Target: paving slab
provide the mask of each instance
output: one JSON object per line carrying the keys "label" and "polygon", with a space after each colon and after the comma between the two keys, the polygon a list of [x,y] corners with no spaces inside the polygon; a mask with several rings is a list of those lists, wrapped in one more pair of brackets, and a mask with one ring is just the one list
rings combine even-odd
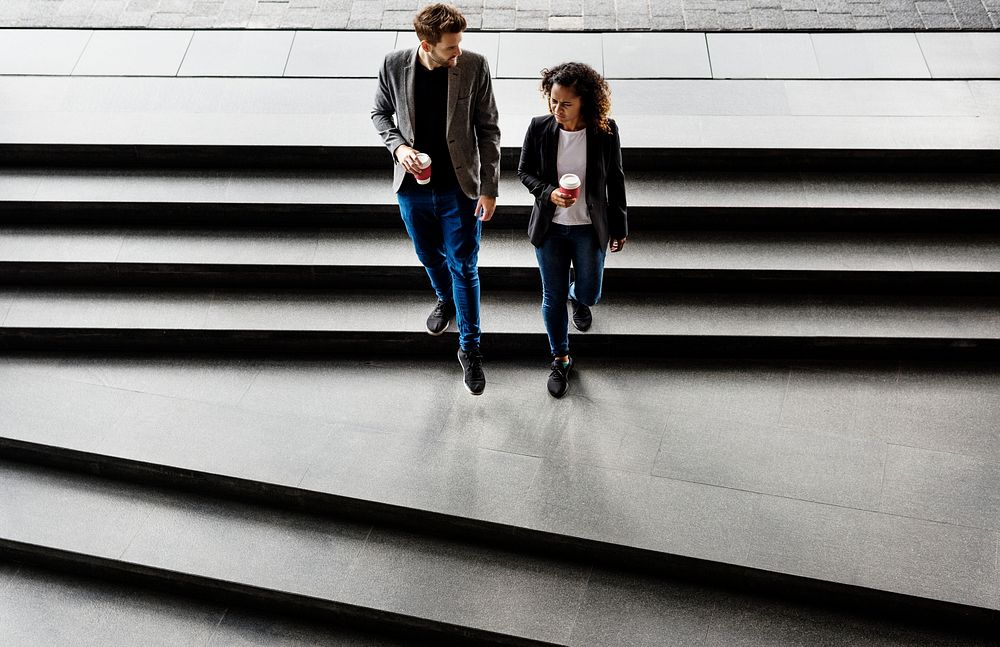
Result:
{"label": "paving slab", "polygon": [[901,78],[918,79],[932,77],[914,34],[870,33],[850,34],[811,34],[811,38],[822,78]]}
{"label": "paving slab", "polygon": [[100,30],[95,31],[73,71],[74,75],[108,76],[112,75],[135,76],[176,76],[194,35],[194,31]]}
{"label": "paving slab", "polygon": [[617,33],[602,35],[604,67],[605,78],[621,79],[636,78],[712,78],[712,73],[709,52],[703,35],[682,33]]}
{"label": "paving slab", "polygon": [[287,64],[295,32],[279,31],[274,32],[252,31],[197,31],[193,38],[178,72],[178,76],[234,76],[243,77],[266,76],[282,76]]}
{"label": "paving slab", "polygon": [[819,66],[810,36],[805,34],[770,33],[766,34],[711,33],[706,35],[711,61],[712,78],[719,79],[754,78],[820,78]]}
{"label": "paving slab", "polygon": [[76,30],[45,29],[41,30],[3,30],[3,37],[0,42],[0,74],[33,75],[58,75],[63,76],[71,74],[93,33],[91,30]]}
{"label": "paving slab", "polygon": [[501,78],[515,78],[540,79],[542,69],[552,67],[563,62],[578,61],[590,65],[603,74],[604,68],[601,36],[597,34],[548,34],[526,33],[502,33],[499,39],[499,60],[497,76]]}
{"label": "paving slab", "polygon": [[919,44],[933,78],[1000,78],[1000,33],[983,32],[963,34],[937,33],[920,33],[916,35]]}
{"label": "paving slab", "polygon": [[385,53],[394,49],[396,38],[394,32],[321,32],[299,31],[295,35],[284,71],[284,77],[376,77]]}

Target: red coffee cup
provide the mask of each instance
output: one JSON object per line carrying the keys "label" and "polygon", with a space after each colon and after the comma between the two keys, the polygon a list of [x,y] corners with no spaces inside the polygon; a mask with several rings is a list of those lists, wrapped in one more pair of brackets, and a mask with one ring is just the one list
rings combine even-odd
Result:
{"label": "red coffee cup", "polygon": [[579,198],[581,181],[578,176],[574,174],[565,174],[560,178],[559,183],[560,189],[563,194],[575,200]]}
{"label": "red coffee cup", "polygon": [[423,185],[428,184],[431,180],[431,159],[429,155],[420,152],[417,156],[417,165],[419,169],[415,175],[417,183]]}

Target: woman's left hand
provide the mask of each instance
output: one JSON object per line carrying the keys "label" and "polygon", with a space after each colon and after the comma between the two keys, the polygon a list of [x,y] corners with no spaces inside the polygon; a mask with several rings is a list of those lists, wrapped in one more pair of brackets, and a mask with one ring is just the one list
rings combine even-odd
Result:
{"label": "woman's left hand", "polygon": [[620,251],[624,248],[627,238],[623,238],[621,239],[612,239],[609,246],[610,252],[615,253]]}

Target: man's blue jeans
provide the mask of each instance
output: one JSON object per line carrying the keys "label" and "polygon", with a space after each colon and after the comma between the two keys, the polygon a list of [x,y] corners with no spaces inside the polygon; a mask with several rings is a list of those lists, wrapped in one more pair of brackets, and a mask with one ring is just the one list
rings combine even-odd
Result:
{"label": "man's blue jeans", "polygon": [[[578,225],[570,226],[551,223],[543,245],[535,250],[542,280],[543,296],[541,310],[550,345],[551,354],[555,357],[569,355],[567,300],[571,298],[585,306],[593,306],[600,300],[606,251],[599,248],[593,225]],[[572,263],[575,274],[575,281],[570,283],[570,267]]]}
{"label": "man's blue jeans", "polygon": [[456,321],[460,336],[460,347],[466,351],[480,348],[480,286],[478,272],[478,255],[481,231],[481,223],[475,215],[476,200],[467,197],[459,188],[439,192],[428,186],[404,187],[397,194],[401,215],[418,257],[425,268],[438,300],[456,304]]}

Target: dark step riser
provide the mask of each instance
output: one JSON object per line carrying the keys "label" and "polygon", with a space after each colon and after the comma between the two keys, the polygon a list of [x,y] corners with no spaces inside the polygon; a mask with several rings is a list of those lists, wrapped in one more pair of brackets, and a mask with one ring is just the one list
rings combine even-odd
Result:
{"label": "dark step riser", "polygon": [[[303,228],[403,229],[397,205],[323,204],[281,204],[70,202],[2,201],[0,205],[0,224],[33,226],[54,225],[117,226],[140,229],[147,227],[161,229],[168,226],[253,228],[258,227]],[[634,236],[641,236],[643,231],[789,231],[928,232],[1000,232],[1000,207],[997,209],[887,209],[752,207],[629,207],[629,224]],[[489,229],[527,230],[530,207],[503,205],[503,197],[493,219],[484,226],[487,238]]]}
{"label": "dark step riser", "polygon": [[[158,145],[51,144],[6,144],[0,144],[0,159],[8,166],[50,166],[57,165],[208,168],[229,167],[254,168],[388,168],[391,164],[389,153],[381,147]],[[625,170],[799,170],[890,171],[986,172],[1000,168],[1000,150],[854,150],[832,149],[697,149],[627,148],[622,151]],[[516,170],[521,149],[504,147],[501,154],[501,167],[508,171]]]}
{"label": "dark step riser", "polygon": [[[383,266],[292,266],[29,262],[0,262],[0,286],[82,287],[261,288],[424,291],[428,288],[427,275],[421,267]],[[641,269],[606,268],[603,289],[606,294],[625,292],[713,293],[898,295],[902,294],[984,296],[1000,295],[1000,272],[980,272],[821,271]],[[541,291],[538,267],[505,268],[479,267],[482,291]]]}
{"label": "dark step riser", "polygon": [[331,518],[379,525],[521,553],[649,574],[707,585],[724,590],[738,591],[838,608],[882,618],[892,618],[992,636],[1000,629],[1000,612],[979,608],[692,558],[536,530],[248,480],[84,452],[0,437],[0,458],[103,477],[148,486],[165,488]]}
{"label": "dark step riser", "polygon": [[[0,328],[0,351],[201,352],[327,354],[334,356],[448,356],[455,352],[457,337],[452,333],[437,338],[422,333],[338,332],[228,330]],[[571,338],[574,356],[648,358],[834,359],[949,360],[959,361],[1000,359],[1000,339],[962,339],[746,336],[684,336],[575,334]],[[548,354],[548,343],[539,321],[539,333],[484,333],[482,347],[485,355],[496,359],[534,357],[545,358]]]}
{"label": "dark step riser", "polygon": [[413,639],[421,644],[436,644],[460,646],[472,644],[511,647],[554,647],[553,643],[538,641],[369,608],[231,582],[14,541],[0,537],[0,560],[31,565],[64,573],[146,588],[223,605],[244,607],[270,613],[280,613],[339,626],[362,629],[388,637]]}

